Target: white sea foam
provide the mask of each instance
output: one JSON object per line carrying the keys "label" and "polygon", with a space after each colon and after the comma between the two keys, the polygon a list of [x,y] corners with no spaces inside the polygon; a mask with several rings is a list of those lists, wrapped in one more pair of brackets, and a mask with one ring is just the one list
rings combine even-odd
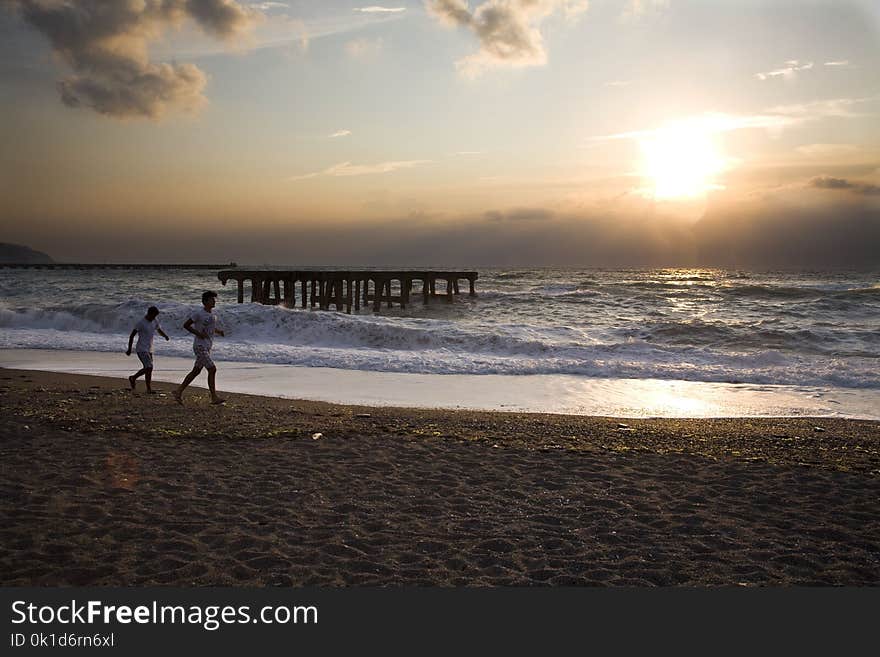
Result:
{"label": "white sea foam", "polygon": [[[573,374],[594,377],[661,378],[724,382],[739,381],[769,384],[834,385],[853,387],[878,387],[875,358],[820,356],[766,348],[734,351],[673,340],[667,345],[627,337],[617,342],[603,342],[571,327],[548,329],[523,325],[471,325],[442,320],[361,316],[247,304],[218,311],[228,337],[215,340],[216,357],[239,361],[375,371],[442,374]],[[88,306],[74,310],[0,311],[0,348],[43,348],[96,351],[119,351],[125,348],[128,333],[145,306],[143,299],[114,306]],[[181,328],[190,306],[166,304],[160,319],[173,341],[156,343],[156,355],[189,356],[192,340]]]}
{"label": "white sea foam", "polygon": [[[822,416],[880,420],[880,390],[861,390],[848,388],[711,383],[672,380],[599,378],[563,375],[512,376],[494,375],[442,375],[375,372],[226,361],[221,363],[220,386],[225,391],[365,405],[446,408],[461,408],[624,417],[747,417]],[[83,351],[0,350],[0,367],[107,376],[121,380],[140,364],[136,359],[124,355]],[[178,383],[191,366],[191,358],[162,357],[152,380]],[[195,379],[193,386],[205,387],[205,376]]]}

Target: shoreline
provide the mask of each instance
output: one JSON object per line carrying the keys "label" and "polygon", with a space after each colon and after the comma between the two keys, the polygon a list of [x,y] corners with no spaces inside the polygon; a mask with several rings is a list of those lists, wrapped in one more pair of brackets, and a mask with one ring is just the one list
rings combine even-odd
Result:
{"label": "shoreline", "polygon": [[0,531],[0,578],[6,586],[110,585],[245,586],[583,586],[880,585],[880,422],[828,418],[638,419],[474,411],[351,406],[233,394],[223,407],[211,406],[206,391],[193,390],[182,408],[171,399],[169,384],[156,383],[157,396],[131,392],[118,379],[0,369],[2,460]]}
{"label": "shoreline", "polygon": [[[227,403],[213,406],[206,388],[190,386],[184,394],[184,405],[175,403],[171,394],[177,385],[154,381],[155,395],[147,395],[140,378],[138,389],[132,393],[126,379],[0,367],[0,394],[7,395],[21,381],[30,396],[19,401],[27,406],[27,415],[71,431],[124,433],[130,430],[153,437],[169,436],[178,438],[248,440],[281,436],[309,438],[324,427],[353,435],[370,428],[396,436],[452,437],[469,442],[530,449],[641,451],[690,454],[715,459],[730,457],[789,465],[812,466],[880,476],[880,421],[848,418],[808,417],[704,418],[622,418],[616,416],[362,405],[227,392],[219,392]],[[138,427],[131,422],[113,425],[114,416],[134,404],[133,417],[150,421],[150,426]]]}
{"label": "shoreline", "polygon": [[[218,360],[218,390],[286,399],[298,399],[370,406],[602,416],[625,418],[667,417],[672,418],[825,417],[880,420],[880,390],[683,381],[679,380],[594,378],[571,375],[468,375],[377,372]],[[118,377],[122,381],[139,367],[136,357],[117,352],[22,349],[0,349],[0,367]],[[192,359],[158,355],[153,380],[179,383],[192,366]],[[193,383],[193,387],[206,387],[204,372]]]}

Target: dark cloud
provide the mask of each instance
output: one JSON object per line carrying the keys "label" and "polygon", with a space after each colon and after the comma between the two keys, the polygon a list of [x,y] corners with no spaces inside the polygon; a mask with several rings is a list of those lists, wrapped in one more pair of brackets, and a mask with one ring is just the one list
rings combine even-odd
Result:
{"label": "dark cloud", "polygon": [[880,195],[880,186],[867,183],[857,182],[850,181],[846,179],[823,176],[810,179],[809,186],[820,189],[835,190],[846,190],[853,193],[871,196],[876,195]]}
{"label": "dark cloud", "polygon": [[225,39],[233,37],[246,28],[253,19],[253,15],[249,13],[246,9],[233,0],[187,0],[184,5],[184,11],[194,18],[205,31],[218,37]]}
{"label": "dark cloud", "polygon": [[484,215],[488,221],[497,222],[541,221],[545,221],[551,219],[555,216],[553,212],[542,208],[516,208],[508,211],[487,211]]}
{"label": "dark cloud", "polygon": [[545,17],[558,10],[563,10],[567,16],[573,16],[585,10],[587,4],[581,0],[485,0],[472,11],[464,0],[426,0],[426,6],[429,13],[447,25],[470,29],[479,39],[480,51],[459,61],[457,65],[460,71],[469,76],[476,76],[488,67],[500,65],[517,66],[531,66],[545,64],[546,52],[538,26]]}
{"label": "dark cloud", "polygon": [[852,187],[851,183],[844,179],[828,177],[816,177],[810,181],[810,185],[814,187],[826,189],[848,189]]}
{"label": "dark cloud", "polygon": [[26,23],[46,36],[53,50],[75,72],[58,83],[62,101],[70,107],[89,107],[104,115],[119,118],[159,118],[169,111],[192,111],[203,104],[206,75],[192,64],[156,64],[149,61],[147,51],[149,41],[156,38],[168,27],[192,18],[206,33],[229,41],[250,27],[256,15],[232,0],[8,0],[13,10],[17,10]]}
{"label": "dark cloud", "polygon": [[843,267],[867,267],[880,265],[880,209],[867,203],[831,203],[826,205],[807,207],[772,200],[768,202],[734,206],[710,211],[694,227],[693,233],[698,249],[700,263],[712,266],[806,268]]}
{"label": "dark cloud", "polygon": [[760,199],[738,204],[715,204],[697,222],[664,215],[649,203],[620,203],[568,213],[539,208],[503,209],[455,218],[426,214],[383,220],[310,221],[307,217],[292,216],[285,222],[261,220],[258,216],[223,215],[210,218],[133,216],[124,222],[108,217],[98,221],[90,216],[88,226],[70,217],[41,217],[41,221],[9,218],[6,240],[24,243],[66,261],[177,261],[336,266],[469,267],[679,267],[694,266],[752,269],[798,268],[805,269],[880,267],[880,208],[872,198],[847,194],[825,194],[818,205],[800,193]]}
{"label": "dark cloud", "polygon": [[427,0],[426,5],[428,11],[442,21],[450,25],[457,26],[470,26],[473,19],[466,0]]}
{"label": "dark cloud", "polygon": [[190,64],[178,65],[161,64],[145,66],[141,69],[129,70],[129,74],[120,74],[121,69],[112,75],[92,76],[71,76],[58,83],[62,102],[69,107],[87,106],[101,114],[118,118],[139,117],[159,118],[171,107],[185,111],[195,110],[205,102],[202,92],[206,84],[206,77],[198,67]]}

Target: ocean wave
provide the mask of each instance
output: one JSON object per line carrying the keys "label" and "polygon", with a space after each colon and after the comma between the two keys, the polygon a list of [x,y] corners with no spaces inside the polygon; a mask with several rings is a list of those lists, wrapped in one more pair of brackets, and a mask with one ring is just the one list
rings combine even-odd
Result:
{"label": "ocean wave", "polygon": [[573,294],[577,294],[580,290],[579,285],[575,283],[550,283],[532,286],[527,292],[533,295],[544,296],[561,296]]}
{"label": "ocean wave", "polygon": [[820,297],[827,293],[817,288],[752,284],[748,285],[734,285],[720,286],[717,291],[731,297],[789,299],[803,299]]}
{"label": "ocean wave", "polygon": [[[769,318],[759,321],[716,321],[667,317],[660,313],[640,312],[643,319],[635,323],[621,319],[599,323],[567,323],[560,317],[543,325],[474,320],[466,322],[439,318],[347,314],[296,309],[256,304],[229,304],[216,312],[227,333],[238,341],[314,347],[383,349],[407,352],[440,348],[454,353],[573,358],[584,357],[584,348],[608,347],[643,342],[657,349],[699,347],[738,349],[776,349],[829,355],[841,350],[870,352],[880,346],[880,334],[871,326],[852,326],[844,330],[836,325],[824,327],[817,323],[804,327],[794,319]],[[0,329],[54,330],[127,335],[149,304],[139,298],[116,304],[93,303],[37,309],[0,307]],[[180,328],[195,306],[177,303],[160,304],[160,322],[168,333],[188,337]]]}
{"label": "ocean wave", "polygon": [[493,272],[490,278],[501,280],[514,280],[514,281],[534,278],[537,274],[537,272],[529,270],[517,270],[515,271],[511,271]]}
{"label": "ocean wave", "polygon": [[[566,374],[600,378],[651,378],[714,382],[829,386],[880,389],[876,358],[840,357],[812,357],[806,354],[786,354],[777,350],[766,350],[742,353],[694,348],[680,349],[660,348],[640,343],[586,346],[577,352],[551,351],[542,355],[477,352],[462,353],[443,348],[428,348],[416,351],[370,348],[322,347],[219,339],[215,342],[214,357],[219,360],[385,372],[439,374],[520,375]],[[29,348],[113,352],[124,352],[128,337],[50,329],[36,330],[0,329],[0,348]],[[157,368],[165,356],[192,357],[191,340],[175,336],[170,342],[160,341],[156,346]]]}
{"label": "ocean wave", "polygon": [[707,288],[715,288],[719,286],[716,281],[708,279],[697,279],[696,281],[684,280],[648,280],[626,281],[607,283],[601,286],[610,288],[640,290],[673,290]]}
{"label": "ocean wave", "polygon": [[600,290],[587,287],[571,285],[538,286],[527,290],[509,290],[497,288],[486,288],[481,290],[479,294],[479,302],[492,301],[509,301],[513,303],[533,303],[542,299],[551,298],[565,303],[588,302],[598,297],[606,298],[607,294]]}
{"label": "ocean wave", "polygon": [[772,349],[817,354],[857,353],[872,357],[880,357],[880,332],[870,328],[849,327],[845,329],[834,323],[814,324],[808,329],[778,318],[755,322],[709,322],[697,320],[647,322],[644,326],[617,329],[622,338],[643,340],[647,342],[679,346],[710,346],[715,348],[740,349]]}
{"label": "ocean wave", "polygon": [[870,298],[880,296],[880,285],[864,288],[856,288],[844,290],[838,290],[831,293],[832,296],[846,298],[855,298],[866,297]]}
{"label": "ocean wave", "polygon": [[[441,349],[458,352],[546,355],[560,340],[578,344],[591,341],[586,335],[564,326],[549,327],[542,329],[524,324],[501,325],[477,322],[465,325],[451,320],[357,315],[295,309],[257,304],[234,304],[217,311],[218,319],[229,336],[242,341],[313,347],[363,348],[406,351]],[[74,307],[58,307],[42,309],[0,308],[0,329],[52,329],[60,331],[127,335],[150,304],[142,300],[132,300],[119,304],[84,304]],[[195,306],[176,303],[160,304],[159,322],[168,333],[188,337],[181,327]]]}
{"label": "ocean wave", "polygon": [[[880,290],[874,275],[754,274],[692,271],[511,271],[482,272],[475,298],[465,294],[453,301],[351,314],[235,302],[235,289],[221,287],[218,313],[229,337],[216,341],[219,359],[380,371],[452,374],[566,374],[717,381],[880,387],[877,374],[880,345]],[[14,272],[0,275],[0,346],[111,351],[124,349],[133,326],[151,304],[160,306],[160,321],[173,340],[157,344],[157,354],[191,356],[191,337],[181,326],[198,303],[180,303],[181,299],[197,301],[203,289],[217,287],[211,276],[171,272],[144,278],[141,273],[55,273],[53,279]]]}

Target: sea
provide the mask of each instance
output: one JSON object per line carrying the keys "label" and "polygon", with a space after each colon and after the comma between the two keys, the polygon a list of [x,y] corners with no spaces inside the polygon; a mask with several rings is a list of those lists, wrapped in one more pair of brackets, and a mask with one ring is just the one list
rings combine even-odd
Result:
{"label": "sea", "polygon": [[191,336],[181,328],[189,313],[199,306],[203,290],[219,292],[217,311],[227,336],[215,342],[215,359],[245,363],[397,374],[535,377],[550,375],[595,380],[646,380],[857,391],[880,396],[880,271],[740,271],[709,269],[480,269],[474,297],[467,294],[467,282],[451,302],[439,297],[424,305],[417,289],[408,308],[365,309],[352,313],[236,302],[235,282],[224,288],[213,270],[177,269],[0,269],[0,350],[29,349],[119,353],[124,350],[130,330],[151,304],[161,309],[160,322],[172,341],[157,340],[156,356],[191,357]]}

